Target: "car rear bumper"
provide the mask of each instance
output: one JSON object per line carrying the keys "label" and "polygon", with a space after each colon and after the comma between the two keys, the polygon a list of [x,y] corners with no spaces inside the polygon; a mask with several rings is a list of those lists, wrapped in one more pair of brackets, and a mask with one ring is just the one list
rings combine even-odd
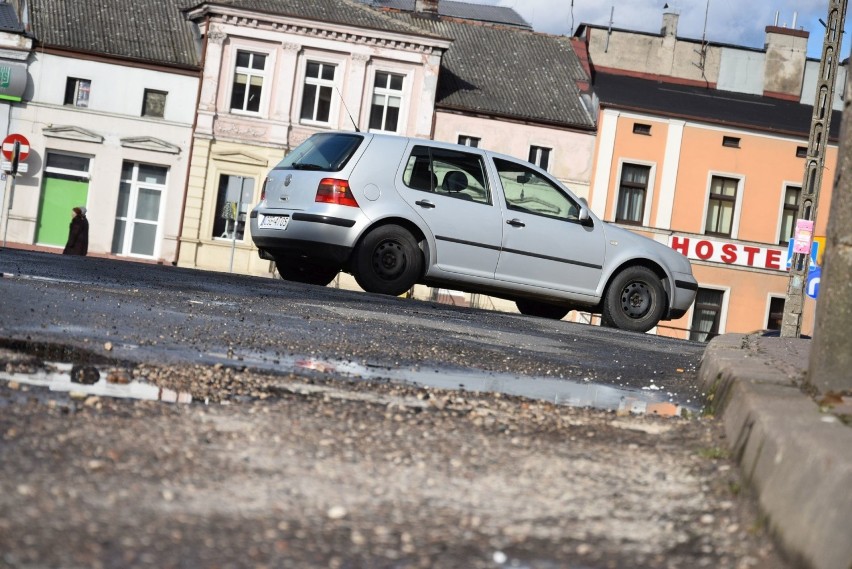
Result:
{"label": "car rear bumper", "polygon": [[[296,256],[322,263],[342,266],[349,258],[365,221],[358,214],[354,218],[335,215],[328,213],[311,213],[288,210],[258,208],[253,209],[250,215],[251,237],[257,248],[274,257],[285,256]],[[290,215],[290,220],[285,229],[275,228],[261,228],[258,221],[265,215]]]}

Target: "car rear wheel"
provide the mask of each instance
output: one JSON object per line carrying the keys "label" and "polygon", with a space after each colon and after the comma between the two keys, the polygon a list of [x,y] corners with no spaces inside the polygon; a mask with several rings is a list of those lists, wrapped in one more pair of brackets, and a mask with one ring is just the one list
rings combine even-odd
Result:
{"label": "car rear wheel", "polygon": [[625,269],[616,275],[608,288],[604,301],[602,313],[602,325],[637,332],[645,332],[656,326],[662,317],[666,308],[666,295],[660,278],[650,269],[640,266],[633,266]]}
{"label": "car rear wheel", "polygon": [[423,262],[422,254],[414,237],[408,230],[396,225],[386,225],[377,228],[367,234],[355,250],[353,272],[358,285],[368,292],[397,296],[410,289],[417,281],[421,274]]}
{"label": "car rear wheel", "polygon": [[297,257],[276,257],[275,260],[276,267],[282,279],[293,282],[323,286],[329,285],[339,272],[338,267],[328,267],[307,262]]}
{"label": "car rear wheel", "polygon": [[520,299],[516,301],[517,310],[522,314],[551,319],[560,320],[566,316],[571,309],[561,306],[532,300],[526,299]]}

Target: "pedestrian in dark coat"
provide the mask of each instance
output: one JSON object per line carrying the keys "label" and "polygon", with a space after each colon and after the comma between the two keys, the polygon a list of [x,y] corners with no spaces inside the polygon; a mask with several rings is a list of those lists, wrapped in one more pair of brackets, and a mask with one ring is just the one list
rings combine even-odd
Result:
{"label": "pedestrian in dark coat", "polygon": [[72,208],[73,216],[72,220],[70,224],[68,240],[62,254],[86,256],[88,250],[89,224],[86,215],[86,208],[82,206]]}

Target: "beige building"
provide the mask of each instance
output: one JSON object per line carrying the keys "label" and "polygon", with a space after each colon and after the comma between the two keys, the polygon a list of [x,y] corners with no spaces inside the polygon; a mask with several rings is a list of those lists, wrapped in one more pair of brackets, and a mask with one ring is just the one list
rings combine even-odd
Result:
{"label": "beige building", "polygon": [[[266,173],[291,149],[316,132],[342,129],[391,133],[482,146],[539,163],[582,195],[588,194],[594,144],[594,127],[587,75],[568,38],[533,33],[528,27],[507,21],[483,22],[442,15],[458,2],[416,2],[409,10],[386,6],[378,8],[341,1],[310,2],[292,2],[284,13],[260,13],[206,3],[186,12],[204,37],[204,64],[178,262],[182,266],[274,277],[274,263],[260,258],[248,231],[247,214],[258,201]],[[463,304],[477,303],[470,296],[443,291],[444,299]],[[349,275],[341,275],[338,286],[356,287]],[[515,57],[482,58],[501,49]],[[439,293],[423,289],[417,295],[434,296]],[[499,304],[488,298],[484,305],[494,308]]]}

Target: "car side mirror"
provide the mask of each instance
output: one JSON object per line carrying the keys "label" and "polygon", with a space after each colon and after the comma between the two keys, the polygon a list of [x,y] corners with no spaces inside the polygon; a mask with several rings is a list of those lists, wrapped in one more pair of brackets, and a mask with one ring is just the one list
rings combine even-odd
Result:
{"label": "car side mirror", "polygon": [[593,221],[590,214],[589,209],[585,205],[581,207],[578,215],[578,219],[581,225],[586,226],[593,226]]}

